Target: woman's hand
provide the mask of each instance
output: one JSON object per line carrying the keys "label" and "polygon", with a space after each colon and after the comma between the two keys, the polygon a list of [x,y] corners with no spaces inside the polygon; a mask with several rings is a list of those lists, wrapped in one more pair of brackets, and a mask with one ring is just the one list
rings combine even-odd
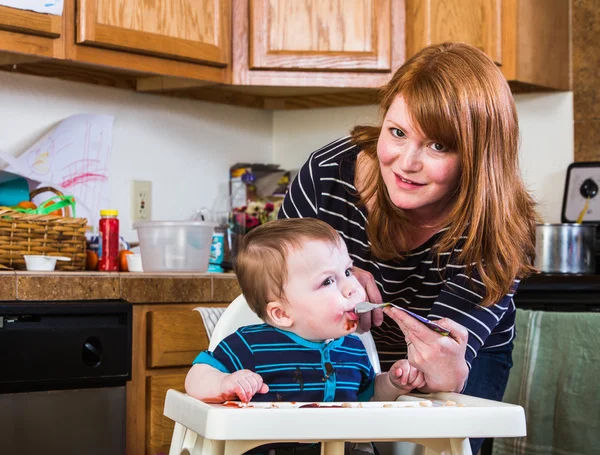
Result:
{"label": "woman's hand", "polygon": [[[359,282],[365,289],[368,301],[374,303],[383,303],[382,297],[372,274],[354,266],[353,270],[354,274]],[[359,328],[361,332],[366,332],[370,330],[371,325],[380,326],[383,321],[383,313],[382,309],[377,309],[360,315]]]}
{"label": "woman's hand", "polygon": [[261,376],[249,370],[239,370],[226,376],[221,385],[221,397],[227,400],[235,400],[236,396],[241,401],[246,403],[249,402],[256,393],[266,394],[269,389],[267,384],[263,383],[263,380]]}
{"label": "woman's hand", "polygon": [[408,314],[392,307],[385,307],[384,312],[396,322],[404,335],[408,346],[408,359],[411,365],[423,372],[427,385],[420,391],[427,392],[458,392],[462,391],[469,372],[465,359],[465,354],[468,338],[468,333],[465,327],[447,318],[436,320],[436,323],[450,331],[450,335],[443,336],[432,330]]}

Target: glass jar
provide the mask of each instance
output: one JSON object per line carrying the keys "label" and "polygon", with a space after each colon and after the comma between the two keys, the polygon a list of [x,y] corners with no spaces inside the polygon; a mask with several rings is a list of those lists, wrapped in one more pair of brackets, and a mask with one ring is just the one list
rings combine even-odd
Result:
{"label": "glass jar", "polygon": [[119,271],[119,223],[117,210],[100,210],[99,233],[99,239],[98,254],[99,258],[98,271]]}

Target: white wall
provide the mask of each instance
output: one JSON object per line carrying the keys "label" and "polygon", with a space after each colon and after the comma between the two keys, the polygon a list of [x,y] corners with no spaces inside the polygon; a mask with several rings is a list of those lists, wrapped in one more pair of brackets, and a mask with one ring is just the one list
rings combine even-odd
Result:
{"label": "white wall", "polygon": [[[573,125],[573,100],[571,92],[561,93],[517,95],[516,100],[521,131],[520,165],[527,185],[539,204],[539,210],[545,222],[560,222],[560,216],[566,169],[574,158]],[[333,108],[291,111],[275,111],[274,116],[273,148],[276,162],[280,163],[284,168],[293,169],[302,165],[309,154],[330,141],[347,134],[353,125],[363,123],[377,123],[380,111],[374,106]]]}
{"label": "white wall", "polygon": [[[24,151],[64,118],[77,113],[97,113],[115,116],[111,165],[109,174],[111,205],[120,212],[122,234],[130,241],[138,238],[131,228],[131,180],[149,180],[153,182],[153,219],[185,219],[193,210],[212,204],[220,189],[226,188],[229,166],[238,161],[275,162],[288,169],[299,168],[311,151],[344,134],[355,124],[374,123],[378,118],[378,109],[374,106],[272,112],[136,93],[129,91],[36,77],[0,72],[0,149],[16,155]],[[546,222],[559,221],[566,168],[573,160],[572,93],[517,95],[517,103],[522,131],[521,164],[526,181],[540,205],[540,210]]]}
{"label": "white wall", "polygon": [[272,162],[272,112],[227,106],[139,93],[135,92],[37,77],[0,72],[0,149],[16,155],[25,151],[61,120],[76,113],[94,113],[116,116],[113,133],[113,144],[109,174],[111,207],[120,212],[121,234],[128,240],[138,239],[131,227],[131,180],[152,180],[152,214],[154,219],[186,219],[192,211],[204,206],[211,206],[220,188],[227,188],[229,166],[239,161]]}

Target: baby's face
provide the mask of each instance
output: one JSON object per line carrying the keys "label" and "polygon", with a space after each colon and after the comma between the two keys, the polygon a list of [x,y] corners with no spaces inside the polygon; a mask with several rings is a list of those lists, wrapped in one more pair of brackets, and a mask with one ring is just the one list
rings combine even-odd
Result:
{"label": "baby's face", "polygon": [[341,239],[339,245],[333,245],[327,242],[312,240],[305,242],[302,247],[290,251],[287,260],[288,281],[284,287],[284,291],[288,305],[288,311],[294,323],[289,330],[306,339],[314,341],[321,341],[346,335],[356,331],[358,317],[353,310],[358,303],[366,299],[366,292],[353,274],[353,266],[344,243]]}

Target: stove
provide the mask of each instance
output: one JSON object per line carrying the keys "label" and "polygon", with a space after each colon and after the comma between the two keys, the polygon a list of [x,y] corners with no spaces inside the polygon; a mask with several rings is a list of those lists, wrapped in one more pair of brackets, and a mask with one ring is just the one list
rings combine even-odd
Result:
{"label": "stove", "polygon": [[516,308],[546,311],[569,312],[600,312],[600,275],[552,274],[534,274],[521,282],[514,297]]}

